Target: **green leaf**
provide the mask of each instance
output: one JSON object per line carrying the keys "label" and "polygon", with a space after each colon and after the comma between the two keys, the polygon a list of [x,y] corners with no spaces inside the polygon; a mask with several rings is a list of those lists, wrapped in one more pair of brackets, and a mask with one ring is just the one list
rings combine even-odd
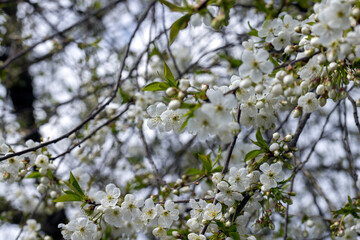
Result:
{"label": "green leaf", "polygon": [[240,236],[238,232],[230,232],[229,235],[233,240],[241,240]]}
{"label": "green leaf", "polygon": [[223,168],[222,166],[218,166],[214,168],[211,170],[211,173],[220,172],[224,169]]}
{"label": "green leaf", "polygon": [[164,91],[169,87],[168,83],[160,82],[153,82],[151,83],[150,83],[143,88],[141,89],[144,91]]}
{"label": "green leaf", "polygon": [[250,25],[250,22],[248,22],[248,27],[249,25],[250,31],[247,33],[252,36],[258,37],[258,31]]}
{"label": "green leaf", "polygon": [[212,167],[214,167],[219,160],[220,160],[222,152],[221,146],[219,145],[217,156],[215,161]]}
{"label": "green leaf", "polygon": [[190,168],[192,169],[188,169],[186,172],[187,175],[203,175],[203,171],[199,170],[201,169],[194,168]]}
{"label": "green leaf", "polygon": [[181,30],[187,27],[187,25],[191,17],[191,14],[186,14],[180,18],[175,22],[172,25],[170,30],[169,45],[171,45],[173,43],[179,32]]}
{"label": "green leaf", "polygon": [[256,139],[260,146],[265,150],[269,149],[268,148],[268,145],[266,141],[263,138],[261,133],[260,128],[258,128],[256,134]]}
{"label": "green leaf", "polygon": [[269,54],[269,59],[271,63],[273,63],[275,67],[277,67],[281,65],[270,55]]}
{"label": "green leaf", "polygon": [[178,12],[186,12],[189,10],[183,7],[179,6],[178,6],[172,3],[165,0],[159,0],[159,2],[167,6],[171,11]]}
{"label": "green leaf", "polygon": [[169,86],[173,87],[177,87],[176,81],[170,69],[166,63],[165,61],[164,64],[164,71],[165,79],[169,85]]}
{"label": "green leaf", "polygon": [[198,154],[198,156],[200,159],[203,165],[204,170],[208,173],[211,172],[212,166],[212,162],[209,156],[208,155]]}
{"label": "green leaf", "polygon": [[76,190],[77,191],[73,191],[81,196],[85,196],[83,191],[78,183],[76,179],[73,175],[71,171],[70,174],[70,183]]}
{"label": "green leaf", "polygon": [[53,202],[64,202],[77,201],[81,201],[83,200],[81,196],[74,194],[67,194],[63,195],[54,200]]}
{"label": "green leaf", "polygon": [[258,156],[259,154],[264,153],[264,150],[253,150],[249,152],[246,154],[244,161],[245,161],[245,162],[254,158]]}
{"label": "green leaf", "polygon": [[41,178],[42,176],[43,175],[38,172],[33,172],[29,174],[26,178]]}

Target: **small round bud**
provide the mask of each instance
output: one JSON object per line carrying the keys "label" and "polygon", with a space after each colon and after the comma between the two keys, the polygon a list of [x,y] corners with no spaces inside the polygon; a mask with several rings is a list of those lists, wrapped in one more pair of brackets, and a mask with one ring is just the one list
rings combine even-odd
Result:
{"label": "small round bud", "polygon": [[57,197],[57,192],[55,191],[51,191],[50,193],[50,197],[53,198],[53,199]]}
{"label": "small round bud", "polygon": [[336,70],[338,66],[337,67],[337,63],[333,62],[331,62],[328,66],[328,70],[331,71],[332,71]]}
{"label": "small round bud", "polygon": [[301,33],[301,27],[299,26],[297,26],[294,28],[295,32],[300,33]]}
{"label": "small round bud", "polygon": [[305,90],[308,89],[308,85],[309,86],[307,81],[303,81],[303,83],[302,81],[300,85],[301,89]]}
{"label": "small round bud", "polygon": [[229,212],[231,214],[235,213],[235,208],[234,207],[230,207]]}
{"label": "small round bud", "polygon": [[286,75],[283,80],[286,85],[290,85],[294,83],[294,78],[292,74],[288,74],[290,75]]}
{"label": "small round bud", "polygon": [[255,89],[254,89],[257,94],[263,93],[261,92],[265,89],[264,88],[262,84],[257,84],[259,85],[256,85]]}
{"label": "small round bud", "polygon": [[351,13],[352,16],[356,18],[360,16],[360,9],[358,8],[354,8]]}
{"label": "small round bud", "polygon": [[178,93],[178,98],[181,99],[181,100],[185,98],[187,94],[185,93],[187,92],[181,91]]}
{"label": "small round bud", "polygon": [[175,99],[173,101],[172,99],[169,103],[169,109],[175,110],[179,108],[181,106],[181,102],[179,100]]}
{"label": "small round bud", "polygon": [[262,109],[264,106],[264,102],[260,101],[258,101],[255,106],[257,107],[255,108]]}
{"label": "small round bud", "polygon": [[279,84],[277,84],[271,88],[271,92],[274,96],[278,96],[282,94],[283,92],[282,86]]}
{"label": "small round bud", "polygon": [[278,157],[280,155],[279,151],[274,151],[274,153],[273,153],[275,157]]}
{"label": "small round bud", "polygon": [[337,56],[335,52],[333,51],[331,51],[326,54],[327,61],[331,62],[336,61]]}
{"label": "small round bud", "polygon": [[327,99],[323,97],[321,97],[317,100],[319,100],[319,105],[322,107],[326,105],[327,101]]}
{"label": "small round bud", "polygon": [[298,108],[297,107],[294,111],[293,109],[292,115],[294,118],[298,118],[302,115],[302,111]]}
{"label": "small round bud", "polygon": [[179,191],[181,194],[190,192],[191,190],[189,186],[185,186],[181,188],[180,189]]}
{"label": "small round bud", "polygon": [[309,25],[306,25],[301,28],[301,33],[305,35],[307,35],[311,34],[311,30]]}
{"label": "small round bud", "polygon": [[314,54],[315,50],[313,49],[308,49],[304,51],[305,56],[308,57],[312,56]]}
{"label": "small round bud", "polygon": [[178,231],[173,231],[172,234],[172,236],[176,238],[180,237],[180,235]]}
{"label": "small round bud", "polygon": [[209,88],[209,86],[205,84],[202,84],[201,87],[202,92],[203,91],[207,91]]}
{"label": "small round bud", "polygon": [[47,174],[47,170],[49,169],[45,168],[40,168],[39,171],[40,174],[45,175]]}
{"label": "small round bud", "polygon": [[50,182],[48,178],[46,177],[41,177],[40,181],[41,183],[46,185],[47,184]]}
{"label": "small round bud", "polygon": [[279,144],[277,143],[272,143],[270,146],[269,150],[272,152],[277,151],[275,150],[279,150]]}
{"label": "small round bud", "polygon": [[58,202],[55,204],[55,208],[59,210],[64,208],[64,203],[62,202]]}
{"label": "small round bud", "polygon": [[294,51],[294,50],[293,46],[289,45],[285,47],[284,52],[289,55],[293,53]]}
{"label": "small round bud", "polygon": [[228,212],[224,214],[224,216],[226,219],[230,217],[230,214]]}
{"label": "small round bud", "polygon": [[229,221],[228,220],[225,224],[226,227],[230,227],[231,226],[231,222]]}
{"label": "small round bud", "polygon": [[170,88],[167,88],[166,92],[165,92],[167,96],[171,97],[175,95],[177,93],[177,89],[173,87],[168,87]]}
{"label": "small round bud", "polygon": [[281,80],[287,75],[286,72],[287,71],[281,70],[277,72],[275,76],[277,79]]}
{"label": "small round bud", "polygon": [[314,47],[319,47],[320,45],[320,38],[318,37],[314,37],[310,40],[310,44]]}
{"label": "small round bud", "polygon": [[292,140],[293,136],[290,134],[289,134],[285,136],[284,141],[286,142],[290,142]]}
{"label": "small round bud", "polygon": [[43,184],[39,184],[37,187],[37,191],[42,194],[46,192],[46,186]]}
{"label": "small round bud", "polygon": [[276,133],[273,133],[272,137],[274,141],[278,140],[280,138],[280,134],[278,132],[274,132]]}
{"label": "small round bud", "polygon": [[[288,151],[289,149],[288,145],[286,144],[285,143],[283,147],[284,151]],[[289,136],[291,136],[290,134]],[[285,139],[284,138],[284,140],[285,140]],[[290,139],[290,141],[291,141],[291,140]]]}
{"label": "small round bud", "polygon": [[321,54],[317,55],[317,60],[319,64],[324,64],[327,60],[325,55],[324,54]]}
{"label": "small round bud", "polygon": [[330,90],[328,94],[329,98],[333,99],[333,101],[336,97],[336,91],[337,90],[333,89],[331,90]]}
{"label": "small round bud", "polygon": [[250,87],[251,87],[252,83],[252,81],[250,79],[246,78],[240,81],[240,88],[242,88],[246,89]]}
{"label": "small round bud", "polygon": [[316,90],[316,94],[321,95],[325,93],[325,89],[324,85],[321,84],[317,86]]}

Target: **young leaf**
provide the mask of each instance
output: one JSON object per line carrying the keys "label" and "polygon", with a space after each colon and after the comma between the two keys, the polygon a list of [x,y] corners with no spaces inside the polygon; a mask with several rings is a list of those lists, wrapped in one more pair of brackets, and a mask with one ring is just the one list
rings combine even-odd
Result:
{"label": "young leaf", "polygon": [[170,30],[169,45],[171,45],[175,39],[179,32],[181,30],[187,27],[187,25],[191,17],[191,14],[186,14],[180,18],[175,22],[172,25]]}
{"label": "young leaf", "polygon": [[203,165],[204,170],[208,173],[211,171],[212,167],[212,163],[210,159],[207,155],[198,154],[198,156],[200,159]]}
{"label": "young leaf", "polygon": [[166,63],[165,61],[164,63],[164,71],[165,79],[171,88],[172,87],[177,87],[176,81],[170,69]]}
{"label": "young leaf", "polygon": [[70,174],[70,183],[77,191],[74,192],[79,193],[80,196],[85,196],[83,191],[78,183],[76,179],[73,175],[71,171]]}
{"label": "young leaf", "polygon": [[74,194],[67,194],[63,195],[54,200],[53,202],[62,202],[77,201],[81,201],[83,200],[81,196]]}
{"label": "young leaf", "polygon": [[221,146],[219,145],[217,156],[215,161],[212,167],[214,167],[219,160],[220,160],[222,152]]}
{"label": "young leaf", "polygon": [[38,172],[33,172],[26,177],[27,178],[41,178],[42,176],[43,175]]}
{"label": "young leaf", "polygon": [[214,168],[211,170],[211,173],[220,172],[224,169],[223,168],[222,166],[218,166]]}
{"label": "young leaf", "polygon": [[262,149],[266,150],[268,149],[268,145],[266,141],[263,138],[261,133],[260,128],[258,128],[256,134],[256,139],[261,148],[264,148]]}
{"label": "young leaf", "polygon": [[245,162],[254,158],[258,156],[259,154],[264,153],[264,150],[253,150],[249,152],[246,154],[244,161],[245,161]]}
{"label": "young leaf", "polygon": [[192,169],[188,169],[186,172],[187,175],[202,175],[203,173],[204,172],[196,168],[190,168]]}
{"label": "young leaf", "polygon": [[143,88],[141,89],[144,91],[164,91],[169,87],[168,83],[160,82],[153,82],[151,83],[150,83]]}
{"label": "young leaf", "polygon": [[167,6],[171,11],[178,12],[186,12],[187,10],[186,8],[178,6],[172,3],[165,0],[159,0],[159,2]]}

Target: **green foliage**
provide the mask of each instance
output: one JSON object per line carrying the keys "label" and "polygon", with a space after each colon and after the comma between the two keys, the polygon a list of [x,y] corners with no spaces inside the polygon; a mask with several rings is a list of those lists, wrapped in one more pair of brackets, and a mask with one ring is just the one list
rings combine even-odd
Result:
{"label": "green foliage", "polygon": [[77,201],[81,201],[85,202],[88,198],[84,193],[84,192],[81,188],[76,179],[73,175],[71,171],[70,173],[70,178],[68,182],[64,181],[65,185],[71,190],[64,190],[65,195],[63,195],[54,200],[54,202],[60,202]]}
{"label": "green foliage", "polygon": [[191,17],[191,14],[186,14],[173,23],[170,30],[169,45],[170,45],[173,43],[177,36],[180,30],[182,30],[186,28]]}

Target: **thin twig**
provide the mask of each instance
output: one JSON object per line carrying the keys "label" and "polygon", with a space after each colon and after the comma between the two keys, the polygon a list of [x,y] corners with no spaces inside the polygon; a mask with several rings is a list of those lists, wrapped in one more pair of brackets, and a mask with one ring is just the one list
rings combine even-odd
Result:
{"label": "thin twig", "polygon": [[131,44],[136,34],[151,8],[154,6],[157,1],[156,0],[151,3],[147,9],[141,17],[137,25],[130,38],[122,60],[118,78],[115,85],[111,95],[103,104],[98,106],[89,116],[78,125],[68,132],[50,141],[44,142],[34,147],[25,149],[21,151],[14,153],[8,154],[0,158],[0,162],[1,161],[30,152],[34,151],[38,149],[57,142],[65,138],[67,138],[72,134],[76,132],[86,125],[86,123],[95,118],[98,114],[104,110],[106,106],[110,104],[116,96],[121,83],[123,71],[125,67],[125,62],[129,54]]}

